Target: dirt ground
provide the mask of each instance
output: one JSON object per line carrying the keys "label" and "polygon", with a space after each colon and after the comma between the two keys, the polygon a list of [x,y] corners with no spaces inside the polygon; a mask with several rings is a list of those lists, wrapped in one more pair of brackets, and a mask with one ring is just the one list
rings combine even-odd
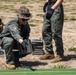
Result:
{"label": "dirt ground", "polygon": [[[38,58],[42,55],[31,55],[33,54],[27,55],[27,56],[20,59],[20,60],[23,64],[24,66],[31,67],[35,69],[48,68],[76,68],[76,52],[74,51],[69,51],[70,48],[76,48],[76,10],[75,6],[76,8],[76,4],[75,0],[64,0],[63,4],[64,8],[65,19],[64,23],[63,32],[63,36],[64,52],[65,60],[57,63],[50,63],[50,60],[41,60]],[[10,3],[4,0],[2,0],[4,1],[0,0],[0,17],[4,20],[2,21],[6,24],[8,21],[16,16],[15,11],[15,9],[19,8],[20,6],[24,5],[28,6],[29,10],[30,9],[33,16],[31,20],[30,19],[29,23],[37,26],[31,26],[30,40],[31,39],[38,39],[42,38],[41,32],[42,30],[43,20],[43,16],[44,14],[42,10],[43,4],[45,1],[46,0],[42,0],[41,2],[38,0],[32,0],[34,1],[28,0],[30,1],[26,0],[21,0],[23,1],[27,1],[27,3],[24,2],[23,4],[21,1],[17,0],[19,2],[14,2],[15,0],[11,2]],[[6,69],[5,64],[5,58],[1,57],[0,58],[0,70],[2,70]],[[54,48],[55,51],[55,44],[53,44]]]}

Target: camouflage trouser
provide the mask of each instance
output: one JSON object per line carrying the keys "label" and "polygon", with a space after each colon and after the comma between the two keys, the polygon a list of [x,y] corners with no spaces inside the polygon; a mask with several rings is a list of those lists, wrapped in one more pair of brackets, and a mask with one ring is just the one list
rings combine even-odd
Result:
{"label": "camouflage trouser", "polygon": [[62,56],[64,52],[63,47],[62,35],[63,23],[63,18],[64,18],[62,5],[58,7],[54,12],[51,19],[50,20],[46,19],[45,15],[46,16],[45,14],[44,17],[44,22],[42,31],[42,35],[45,43],[45,49],[48,51],[46,52],[53,53],[52,41],[52,37],[53,38],[55,42],[57,55],[61,55]]}
{"label": "camouflage trouser", "polygon": [[6,63],[9,64],[14,64],[12,63],[16,62],[20,60],[18,59],[22,57],[26,55],[19,55],[19,51],[13,51],[13,49],[18,49],[17,43],[13,38],[9,37],[3,37],[2,42],[2,46],[4,47],[1,47],[5,50],[6,58]]}

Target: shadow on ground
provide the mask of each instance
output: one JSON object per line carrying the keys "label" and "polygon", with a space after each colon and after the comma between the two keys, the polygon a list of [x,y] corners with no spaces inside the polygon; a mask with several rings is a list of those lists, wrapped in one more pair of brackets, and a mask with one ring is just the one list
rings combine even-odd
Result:
{"label": "shadow on ground", "polygon": [[68,55],[64,57],[64,61],[68,61],[72,59],[76,60],[76,54],[72,54]]}
{"label": "shadow on ground", "polygon": [[36,66],[43,65],[47,65],[47,63],[38,61],[21,61],[22,64],[26,66]]}
{"label": "shadow on ground", "polygon": [[34,67],[42,65],[44,66],[48,64],[48,63],[37,61],[21,61],[21,65],[16,68],[18,69],[19,68],[26,69],[24,68],[29,69],[31,70],[34,71],[37,69],[32,68],[32,67],[36,66]]}

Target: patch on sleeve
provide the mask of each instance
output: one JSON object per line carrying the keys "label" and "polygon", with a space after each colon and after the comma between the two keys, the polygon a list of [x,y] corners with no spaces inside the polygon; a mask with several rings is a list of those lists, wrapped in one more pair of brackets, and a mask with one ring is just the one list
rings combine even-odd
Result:
{"label": "patch on sleeve", "polygon": [[11,26],[11,29],[15,31],[16,29],[17,31],[17,27],[15,26]]}

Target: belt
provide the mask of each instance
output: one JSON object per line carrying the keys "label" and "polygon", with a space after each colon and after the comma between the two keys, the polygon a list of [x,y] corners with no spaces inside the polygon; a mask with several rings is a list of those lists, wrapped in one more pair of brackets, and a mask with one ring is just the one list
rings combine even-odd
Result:
{"label": "belt", "polygon": [[51,3],[48,4],[51,5],[55,4],[55,2],[51,2]]}
{"label": "belt", "polygon": [[57,0],[48,0],[48,2],[50,5],[54,4]]}

